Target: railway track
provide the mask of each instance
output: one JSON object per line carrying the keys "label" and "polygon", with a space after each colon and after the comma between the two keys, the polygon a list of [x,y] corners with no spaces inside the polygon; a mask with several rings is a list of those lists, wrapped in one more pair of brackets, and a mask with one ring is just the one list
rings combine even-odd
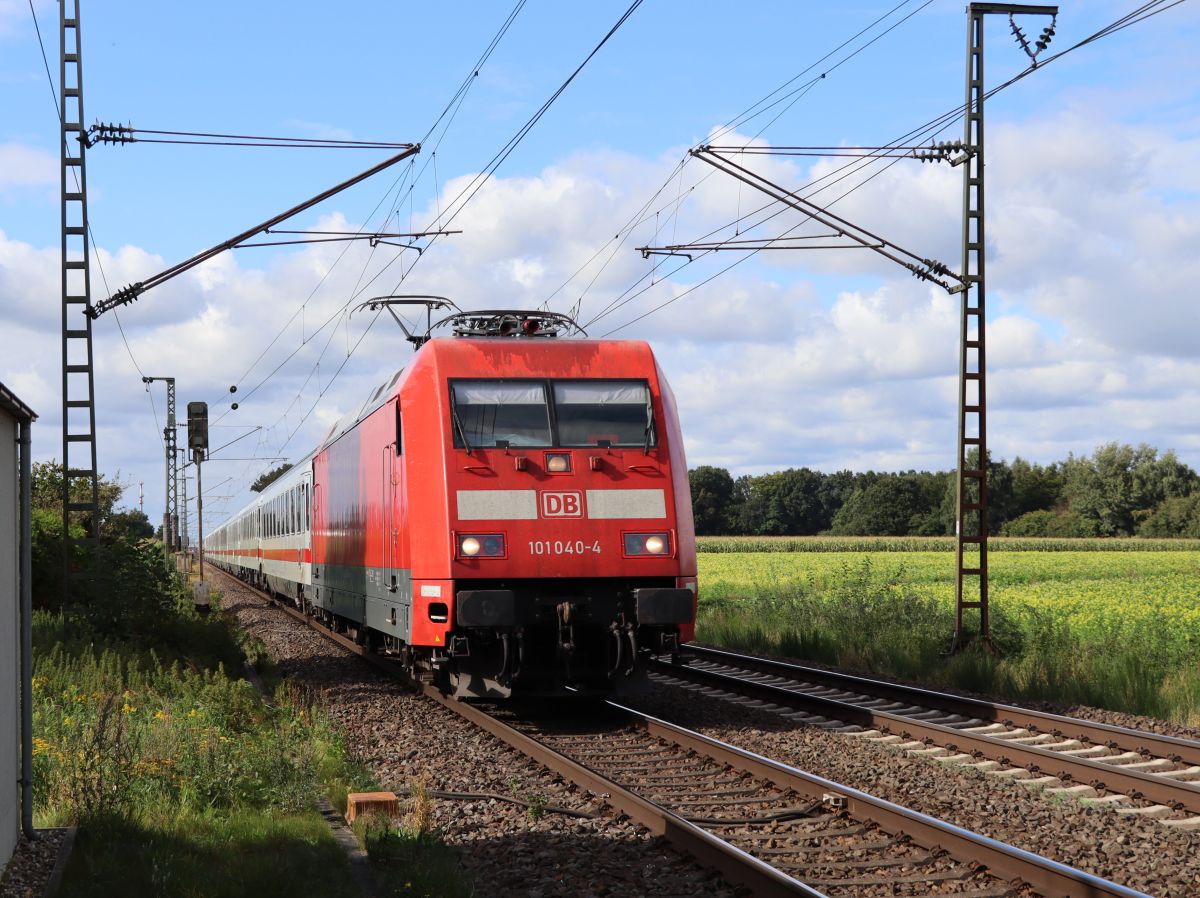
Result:
{"label": "railway track", "polygon": [[690,645],[683,654],[684,664],[652,663],[653,677],[756,700],[795,719],[883,743],[942,762],[969,766],[991,775],[1005,777],[1047,789],[1050,794],[1070,796],[1112,806],[1116,814],[1152,817],[1165,826],[1187,830],[1200,829],[1200,742],[1166,736],[829,671]]}
{"label": "railway track", "polygon": [[[855,896],[958,896],[966,898],[1039,895],[1056,898],[1147,898],[1145,894],[948,824],[844,786],[610,702],[601,714],[548,721],[515,716],[511,707],[497,714],[446,697],[433,686],[419,685],[425,695],[567,779],[597,795],[617,810],[754,895]],[[402,675],[396,664],[372,654],[346,636],[331,632],[292,606],[258,592],[295,619],[394,676]]]}

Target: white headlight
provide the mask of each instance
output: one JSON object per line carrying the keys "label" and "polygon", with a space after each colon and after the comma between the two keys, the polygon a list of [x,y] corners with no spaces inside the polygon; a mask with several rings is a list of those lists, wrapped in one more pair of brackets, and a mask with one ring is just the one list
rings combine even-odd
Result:
{"label": "white headlight", "polygon": [[646,539],[644,544],[646,552],[650,554],[662,554],[666,548],[665,540],[659,536],[651,536]]}
{"label": "white headlight", "polygon": [[480,541],[473,537],[467,537],[460,542],[460,549],[463,555],[470,556],[475,556],[480,552],[481,546]]}

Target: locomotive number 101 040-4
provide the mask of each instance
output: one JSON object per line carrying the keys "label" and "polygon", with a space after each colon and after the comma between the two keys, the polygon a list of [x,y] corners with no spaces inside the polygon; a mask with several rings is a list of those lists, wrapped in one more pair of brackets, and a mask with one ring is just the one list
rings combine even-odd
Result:
{"label": "locomotive number 101 040-4", "polygon": [[601,554],[600,540],[595,540],[590,543],[583,540],[537,540],[528,542],[530,554],[535,555],[582,555],[590,553]]}

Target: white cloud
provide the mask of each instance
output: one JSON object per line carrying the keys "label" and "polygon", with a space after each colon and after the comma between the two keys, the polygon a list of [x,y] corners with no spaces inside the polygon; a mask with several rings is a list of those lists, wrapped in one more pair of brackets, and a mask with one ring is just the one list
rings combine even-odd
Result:
{"label": "white cloud", "polygon": [[[690,463],[721,464],[745,473],[794,466],[891,469],[952,467],[956,429],[959,301],[867,252],[764,254],[706,281],[740,256],[724,252],[680,269],[681,258],[643,260],[634,246],[695,238],[750,207],[748,192],[692,163],[675,191],[663,191],[645,224],[624,244],[612,238],[638,211],[680,157],[676,149],[649,161],[614,152],[572,155],[535,176],[493,179],[453,223],[464,231],[429,250],[397,292],[447,294],[465,308],[532,307],[553,296],[550,307],[565,311],[582,298],[582,321],[629,300],[589,328],[596,337],[672,299],[676,300],[614,336],[650,340],[679,400]],[[990,129],[988,382],[992,452],[1050,461],[1109,441],[1150,442],[1200,468],[1200,360],[1197,356],[1198,201],[1186,191],[1171,192],[1171,170],[1196,147],[1149,128],[1063,117]],[[352,245],[319,244],[273,255],[226,254],[150,292],[120,312],[126,336],[143,372],[178,377],[180,406],[195,398],[211,401],[215,440],[226,441],[258,424],[263,430],[235,445],[238,456],[300,455],[409,357],[410,349],[386,316],[373,327],[335,381],[332,377],[371,321],[370,313],[340,314],[350,298],[392,292],[405,266],[393,248]],[[0,327],[6,335],[0,378],[43,414],[35,432],[39,456],[58,455],[58,248],[30,246],[0,233]],[[959,171],[898,165],[834,209],[909,248],[957,264]],[[110,314],[95,325],[101,467],[145,481],[148,509],[160,502],[161,444],[142,386]],[[124,246],[100,256],[112,287],[143,279],[169,264],[149,248]],[[271,465],[265,461],[228,463],[218,470],[243,484]],[[771,171],[785,184],[798,183],[811,172],[786,160]],[[338,231],[358,225],[332,213],[311,226]],[[444,185],[442,208],[470,181],[466,175]],[[672,203],[689,194],[678,223],[668,218]],[[162,387],[153,393],[162,427]],[[414,216],[419,221],[436,215],[436,204]]]}
{"label": "white cloud", "polygon": [[[57,183],[59,179],[58,160],[42,149],[15,142],[0,143],[0,192],[8,192],[18,188],[28,188],[43,187]],[[0,13],[0,29],[3,29],[3,17]]]}

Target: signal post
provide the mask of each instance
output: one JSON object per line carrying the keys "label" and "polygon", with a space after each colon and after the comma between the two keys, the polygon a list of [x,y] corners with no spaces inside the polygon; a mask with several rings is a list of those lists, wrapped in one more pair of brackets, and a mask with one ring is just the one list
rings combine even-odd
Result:
{"label": "signal post", "polygon": [[203,516],[202,463],[208,448],[208,411],[206,402],[189,402],[187,407],[188,417],[188,445],[193,455],[193,459],[196,469],[198,535],[199,579],[193,588],[194,603],[203,614],[209,610],[209,589],[204,577],[204,541]]}

